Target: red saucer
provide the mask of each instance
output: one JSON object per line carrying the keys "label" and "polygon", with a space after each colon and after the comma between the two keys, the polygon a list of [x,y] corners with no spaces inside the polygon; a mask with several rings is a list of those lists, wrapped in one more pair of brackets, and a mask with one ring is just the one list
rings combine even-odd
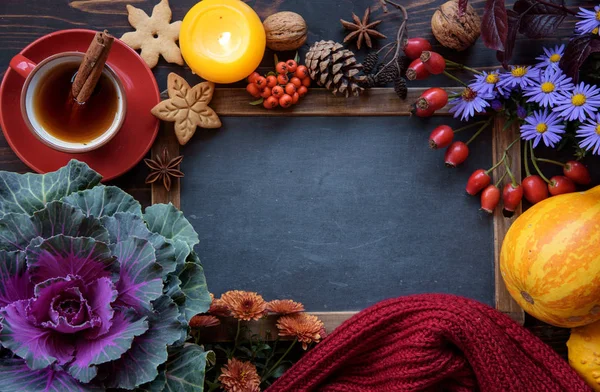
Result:
{"label": "red saucer", "polygon": [[[127,102],[127,114],[121,129],[111,141],[99,149],[84,154],[69,154],[54,150],[40,142],[28,129],[20,112],[20,93],[25,80],[12,69],[7,69],[0,88],[0,125],[11,148],[24,163],[39,173],[54,171],[68,163],[73,158],[85,162],[93,169],[103,175],[103,181],[107,181],[121,175],[129,170],[143,158],[152,146],[159,128],[159,120],[149,112],[161,99],[156,81],[151,71],[138,54],[116,38],[113,44],[107,62],[120,78],[126,90]],[[21,54],[37,63],[54,54],[69,51],[86,51],[95,33],[90,30],[74,29],[54,32],[38,39],[22,50]]]}

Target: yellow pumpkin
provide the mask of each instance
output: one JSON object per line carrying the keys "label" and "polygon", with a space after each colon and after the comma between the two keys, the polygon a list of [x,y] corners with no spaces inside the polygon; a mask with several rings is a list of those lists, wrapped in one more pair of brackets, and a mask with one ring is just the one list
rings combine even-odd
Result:
{"label": "yellow pumpkin", "polygon": [[596,322],[585,326],[571,329],[571,335],[567,343],[568,351],[568,358],[571,366],[586,382],[586,383],[596,391],[600,391],[600,322]]}
{"label": "yellow pumpkin", "polygon": [[600,320],[600,186],[585,192],[579,192],[551,197],[533,206],[515,220],[507,233],[502,246],[500,258],[500,271],[509,292],[524,310],[538,319],[553,325],[563,327],[575,327],[584,325]]}

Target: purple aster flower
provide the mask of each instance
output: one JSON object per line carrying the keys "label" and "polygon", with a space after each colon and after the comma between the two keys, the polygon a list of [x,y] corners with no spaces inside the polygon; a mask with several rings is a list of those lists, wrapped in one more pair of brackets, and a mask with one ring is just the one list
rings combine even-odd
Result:
{"label": "purple aster flower", "polygon": [[540,140],[543,140],[544,144],[549,147],[554,147],[557,142],[562,138],[561,134],[565,132],[565,127],[562,123],[563,120],[559,118],[558,113],[549,111],[547,108],[542,111],[534,111],[533,114],[525,118],[525,122],[521,127],[521,136],[523,140],[533,140],[533,147],[535,147],[539,144]]}
{"label": "purple aster flower", "polygon": [[600,90],[595,86],[587,85],[582,82],[571,91],[563,92],[557,100],[555,110],[560,113],[561,116],[567,120],[576,120],[583,121],[588,117],[592,117],[600,105]]}
{"label": "purple aster flower", "polygon": [[517,105],[517,109],[516,112],[517,116],[521,119],[525,119],[527,116],[527,111],[523,106],[519,105]]}
{"label": "purple aster flower", "polygon": [[526,102],[536,102],[545,107],[551,107],[555,105],[557,101],[561,98],[561,94],[570,92],[574,87],[572,79],[568,77],[559,69],[548,68],[545,72],[540,72],[539,80],[536,80],[535,85],[524,87],[524,96],[529,98]]}
{"label": "purple aster flower", "polygon": [[482,97],[489,99],[496,95],[497,84],[500,80],[500,76],[498,71],[494,71],[489,73],[483,71],[482,74],[476,75],[474,81],[468,86],[475,92]]}
{"label": "purple aster flower", "polygon": [[565,46],[564,44],[559,46],[557,44],[553,49],[543,48],[545,54],[535,58],[541,61],[533,68],[540,69],[559,69],[559,63],[564,53]]}
{"label": "purple aster flower", "polygon": [[600,6],[596,6],[593,11],[582,8],[580,8],[580,12],[577,13],[577,18],[583,19],[576,23],[576,32],[580,34],[597,33],[600,26]]}
{"label": "purple aster flower", "polygon": [[593,152],[592,153],[600,156],[600,114],[597,114],[594,118],[590,118],[583,124],[580,127],[576,132],[576,136],[584,139],[579,142],[580,147]]}
{"label": "purple aster flower", "polygon": [[455,118],[461,117],[461,120],[466,121],[476,113],[480,113],[485,111],[484,109],[490,105],[485,99],[478,95],[475,91],[468,87],[466,87],[459,98],[453,99],[450,103],[451,107],[449,111],[450,113],[454,113]]}
{"label": "purple aster flower", "polygon": [[499,100],[496,99],[491,101],[491,105],[492,109],[496,111],[500,111],[503,110],[503,103]]}
{"label": "purple aster flower", "polygon": [[533,69],[528,66],[512,66],[510,72],[501,74],[500,76],[500,80],[497,87],[511,90],[518,86],[519,87],[523,88],[527,86],[535,84],[535,80],[539,74],[539,69]]}

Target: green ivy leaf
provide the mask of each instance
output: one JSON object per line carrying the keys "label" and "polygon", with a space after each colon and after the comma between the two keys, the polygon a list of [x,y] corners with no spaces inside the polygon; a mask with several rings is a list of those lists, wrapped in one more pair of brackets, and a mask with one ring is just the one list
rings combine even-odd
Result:
{"label": "green ivy leaf", "polygon": [[251,105],[256,106],[263,104],[264,100],[264,98],[261,98],[259,99],[248,103]]}

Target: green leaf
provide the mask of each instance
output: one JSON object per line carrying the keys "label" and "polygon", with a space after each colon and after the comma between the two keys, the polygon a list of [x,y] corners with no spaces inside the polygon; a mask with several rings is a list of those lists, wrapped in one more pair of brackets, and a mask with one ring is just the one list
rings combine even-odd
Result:
{"label": "green leaf", "polygon": [[276,66],[279,62],[279,61],[278,57],[276,53],[274,53],[274,65]]}
{"label": "green leaf", "polygon": [[35,212],[32,216],[24,214],[9,213],[0,219],[0,247],[9,250],[23,250],[30,244],[31,240],[37,237],[48,238],[60,234],[75,237],[90,237],[102,242],[107,242],[109,236],[107,231],[97,219],[85,216],[80,209],[59,201],[54,201],[47,204],[45,208]]}
{"label": "green leaf", "polygon": [[108,376],[108,387],[116,388],[132,389],[152,381],[159,375],[158,366],[166,362],[168,356],[166,347],[177,341],[180,337],[183,330],[187,331],[187,326],[179,321],[179,312],[175,303],[168,296],[164,295],[153,302],[154,311],[148,315],[149,329],[145,334],[135,337],[131,348],[117,360],[100,366],[99,375]]}
{"label": "green leaf", "polygon": [[295,62],[299,64],[300,60],[299,52],[297,51],[296,51],[294,59]]}
{"label": "green leaf", "polygon": [[199,345],[191,344],[183,347],[173,352],[166,365],[166,383],[165,390],[172,392],[202,392],[204,389],[204,382],[207,357],[211,351],[204,351]]}
{"label": "green leaf", "polygon": [[101,176],[83,163],[76,160],[71,160],[68,165],[55,172],[48,173],[43,175],[30,173],[22,174],[0,171],[0,218],[10,212],[30,214],[43,208],[49,202],[60,199],[74,192],[94,187],[100,182]]}
{"label": "green leaf", "polygon": [[198,236],[193,227],[181,212],[170,203],[168,204],[158,204],[148,207],[145,211],[144,218],[150,231],[161,235],[170,240],[179,240],[184,241],[192,250],[195,245],[199,243]]}
{"label": "green leaf", "polygon": [[256,106],[263,104],[264,100],[264,98],[259,98],[259,99],[248,103],[251,105]]}
{"label": "green leaf", "polygon": [[90,189],[74,193],[64,198],[63,201],[79,208],[88,216],[93,216],[97,218],[104,216],[111,216],[118,212],[128,212],[140,216],[142,215],[141,207],[140,203],[127,193],[117,187],[111,186],[105,186],[101,185]]}
{"label": "green leaf", "polygon": [[211,301],[208,289],[207,288],[206,281],[202,266],[198,257],[193,251],[185,264],[185,266],[179,277],[181,281],[180,289],[186,295],[185,306],[185,316],[188,321],[196,314],[205,312],[209,309]]}

